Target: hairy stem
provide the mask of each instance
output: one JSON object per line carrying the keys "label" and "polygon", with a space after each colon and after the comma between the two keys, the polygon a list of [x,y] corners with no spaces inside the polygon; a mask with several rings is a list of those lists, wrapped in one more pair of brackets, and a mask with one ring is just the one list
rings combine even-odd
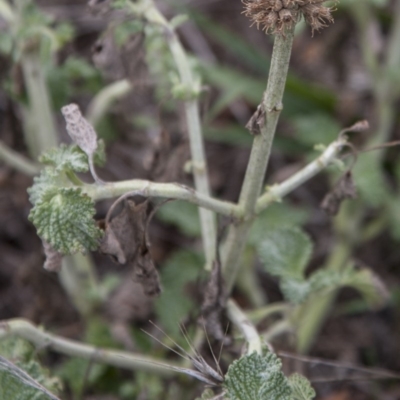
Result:
{"label": "hairy stem", "polygon": [[276,127],[280,113],[283,108],[282,101],[290,58],[294,34],[294,26],[291,31],[286,33],[287,36],[277,35],[275,39],[267,88],[261,106],[265,114],[265,124],[261,127],[261,133],[255,136],[245,177],[240,196],[239,205],[243,211],[245,216],[245,220],[232,225],[230,229],[225,243],[222,249],[222,263],[224,276],[227,286],[227,292],[231,291],[235,282],[240,264],[240,258],[243,250],[256,208],[257,199],[260,194],[266,171]]}
{"label": "hairy stem", "polygon": [[[210,188],[207,171],[207,166],[204,148],[197,95],[194,94],[184,101],[185,112],[190,144],[195,186],[198,192],[206,196],[210,196]],[[170,50],[176,64],[182,85],[189,90],[195,91],[199,85],[193,76],[191,68],[186,53],[175,32],[161,13],[157,9],[152,0],[147,0],[143,2],[147,5],[144,15],[149,21],[163,26]],[[215,215],[209,210],[199,209],[202,232],[202,236],[206,259],[206,265],[209,270],[216,255],[216,232]]]}
{"label": "hairy stem", "polygon": [[227,308],[227,314],[232,323],[238,327],[243,334],[248,344],[248,348],[247,353],[251,354],[254,352],[261,355],[262,351],[261,340],[257,331],[257,330],[247,317],[245,313],[241,310],[234,300],[230,299],[227,303],[226,310]]}
{"label": "hairy stem", "polygon": [[240,217],[238,206],[232,203],[212,198],[184,185],[173,183],[157,183],[145,180],[134,179],[134,180],[121,181],[113,183],[106,183],[103,185],[85,185],[83,192],[87,194],[94,200],[106,199],[120,196],[129,192],[136,191],[147,197],[159,197],[172,199],[185,200],[191,203],[196,204],[205,209],[231,217]]}
{"label": "hairy stem", "polygon": [[126,369],[133,370],[148,371],[152,373],[164,376],[172,376],[177,372],[172,369],[180,367],[175,364],[167,364],[163,361],[128,352],[105,349],[98,348],[51,334],[38,328],[26,320],[20,319],[14,319],[0,322],[0,339],[11,335],[22,338],[30,342],[38,348],[46,348],[73,357],[78,357],[91,360],[95,362],[103,363]]}
{"label": "hairy stem", "polygon": [[37,159],[42,152],[49,148],[57,146],[57,132],[53,118],[47,86],[42,64],[40,61],[38,51],[30,51],[25,53],[22,59],[22,68],[29,97],[29,125],[32,131],[25,131],[25,138],[28,146],[33,157]]}

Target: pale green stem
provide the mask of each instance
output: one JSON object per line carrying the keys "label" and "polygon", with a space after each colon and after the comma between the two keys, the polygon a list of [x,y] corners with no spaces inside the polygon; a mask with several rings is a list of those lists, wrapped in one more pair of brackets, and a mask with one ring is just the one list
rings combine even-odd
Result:
{"label": "pale green stem", "polygon": [[267,303],[267,296],[264,287],[262,287],[261,283],[258,277],[256,268],[254,268],[256,255],[254,248],[248,247],[244,250],[243,259],[243,268],[240,269],[238,273],[238,277],[236,282],[237,288],[242,294],[244,294],[251,304],[251,306],[256,308],[261,307]]}
{"label": "pale green stem", "polygon": [[289,311],[291,307],[288,303],[284,302],[280,302],[276,303],[273,303],[269,305],[254,310],[246,313],[248,317],[253,323],[257,323],[275,314],[285,314]]}
{"label": "pale green stem", "polygon": [[275,40],[267,88],[261,106],[265,112],[265,125],[260,127],[262,132],[255,136],[247,169],[240,197],[239,204],[245,215],[245,221],[231,225],[226,241],[223,246],[222,251],[222,263],[223,271],[228,293],[232,290],[239,269],[242,252],[246,242],[248,233],[255,211],[257,199],[260,194],[262,187],[279,116],[283,107],[282,100],[290,58],[294,34],[294,26],[291,31],[286,33],[286,36],[280,35],[276,35]]}
{"label": "pale green stem", "polygon": [[16,336],[24,339],[30,342],[39,349],[46,348],[71,357],[77,357],[126,369],[135,370],[146,371],[163,376],[169,377],[175,375],[174,368],[179,368],[178,364],[166,364],[164,361],[128,352],[99,348],[57,336],[36,327],[28,321],[21,319],[13,319],[0,322],[0,339],[10,336]]}
{"label": "pale green stem", "polygon": [[127,79],[125,79],[112,83],[102,89],[92,100],[89,104],[87,109],[86,116],[87,120],[95,127],[99,122],[105,115],[115,101],[127,95],[133,88],[133,84]]}
{"label": "pale green stem", "polygon": [[256,204],[256,212],[258,213],[268,207],[272,202],[281,200],[281,198],[294,190],[316,175],[331,164],[335,160],[336,160],[339,154],[347,142],[347,138],[343,136],[336,141],[330,144],[322,154],[315,160],[283,182],[279,184],[269,187],[266,193],[259,197]]}
{"label": "pale green stem", "polygon": [[[194,179],[196,190],[203,195],[210,196],[210,187],[208,178],[207,167],[204,148],[197,95],[194,94],[190,99],[184,101],[185,112],[191,152]],[[165,30],[165,35],[180,76],[181,83],[187,90],[198,91],[199,82],[194,79],[188,58],[175,32],[171,27],[168,22],[155,6],[152,0],[147,0],[143,2],[146,5],[144,15],[151,22],[162,25]],[[215,215],[209,210],[201,208],[199,211],[202,230],[203,243],[206,257],[206,267],[210,270],[216,254],[216,230]]]}
{"label": "pale green stem", "polygon": [[279,321],[271,326],[262,336],[262,337],[267,343],[271,342],[274,338],[280,336],[284,333],[291,333],[293,332],[293,328],[291,324],[288,320],[284,319],[284,320]]}
{"label": "pale green stem", "polygon": [[247,353],[251,355],[254,351],[258,354],[262,354],[262,346],[260,337],[255,327],[247,317],[245,313],[241,310],[234,300],[230,299],[227,303],[226,308],[228,317],[232,322],[236,326],[239,328],[248,344],[248,348]]}
{"label": "pale green stem", "polygon": [[65,256],[62,261],[62,268],[59,275],[62,285],[69,295],[73,303],[82,315],[88,315],[93,309],[94,305],[90,298],[90,291],[99,290],[99,283],[93,267],[92,266],[93,263],[89,255],[77,254],[73,255]]}
{"label": "pale green stem", "polygon": [[30,160],[22,156],[18,153],[11,149],[7,146],[0,140],[0,160],[3,160],[4,163],[21,172],[24,174],[32,176],[38,174],[41,168]]}
{"label": "pale green stem", "polygon": [[57,146],[57,132],[53,118],[47,86],[42,64],[40,61],[38,51],[26,51],[23,56],[21,64],[25,82],[29,97],[29,105],[30,123],[31,131],[26,132],[26,141],[31,151],[32,156],[37,159],[42,152],[52,147]]}
{"label": "pale green stem", "polygon": [[184,200],[221,214],[232,217],[240,217],[238,206],[232,203],[215,199],[194,190],[187,186],[175,183],[157,183],[145,180],[134,179],[134,180],[121,181],[113,183],[106,183],[103,185],[84,185],[83,192],[89,195],[94,201],[109,198],[118,197],[129,192],[137,192],[146,197],[160,197],[164,198]]}

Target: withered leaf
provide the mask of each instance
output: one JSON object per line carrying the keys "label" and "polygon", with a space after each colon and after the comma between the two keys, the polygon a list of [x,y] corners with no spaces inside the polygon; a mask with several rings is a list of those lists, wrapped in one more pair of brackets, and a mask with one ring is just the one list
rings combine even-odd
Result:
{"label": "withered leaf", "polygon": [[257,135],[261,134],[261,127],[265,125],[266,114],[264,108],[262,104],[260,104],[257,108],[255,112],[252,116],[249,121],[246,125],[246,129],[248,129],[252,135]]}
{"label": "withered leaf", "polygon": [[149,203],[148,199],[140,204],[136,204],[132,199],[125,199],[121,212],[105,225],[105,234],[100,245],[100,251],[111,256],[116,261],[120,264],[128,265],[132,267],[134,280],[141,283],[145,294],[152,296],[159,294],[161,290],[158,273],[151,258],[146,232]]}
{"label": "withered leaf", "polygon": [[321,204],[321,208],[329,215],[334,216],[338,213],[342,202],[346,199],[351,198],[357,198],[357,191],[353,179],[351,171],[347,171],[339,180],[336,184],[334,188],[326,195]]}
{"label": "withered leaf", "polygon": [[62,254],[53,248],[49,243],[44,240],[42,240],[43,247],[46,258],[43,267],[45,269],[52,272],[58,272],[61,270],[62,264],[63,254]]}
{"label": "withered leaf", "polygon": [[222,275],[221,264],[217,259],[214,263],[205,292],[202,307],[202,315],[206,331],[206,332],[217,340],[225,342],[227,344],[228,340],[222,327],[222,312],[225,307],[227,298],[224,292],[223,278]]}

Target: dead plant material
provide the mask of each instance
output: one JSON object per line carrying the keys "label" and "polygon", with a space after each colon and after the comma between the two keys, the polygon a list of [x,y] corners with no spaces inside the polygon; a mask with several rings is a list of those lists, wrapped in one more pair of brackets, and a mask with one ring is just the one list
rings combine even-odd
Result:
{"label": "dead plant material", "polygon": [[260,104],[257,108],[255,112],[252,116],[249,121],[246,125],[246,129],[248,129],[252,135],[257,135],[261,134],[261,129],[266,123],[266,113],[264,108],[262,104]]}
{"label": "dead plant material", "polygon": [[205,291],[202,307],[202,317],[205,330],[209,335],[222,342],[228,345],[230,341],[226,336],[222,326],[222,313],[225,308],[227,299],[225,294],[224,289],[221,265],[220,261],[215,261],[210,276],[210,278]]}
{"label": "dead plant material", "polygon": [[51,272],[58,272],[62,269],[62,264],[63,254],[62,254],[56,250],[47,242],[43,240],[42,241],[43,247],[46,259],[45,260],[43,267],[47,270]]}
{"label": "dead plant material", "polygon": [[245,7],[244,14],[251,19],[258,29],[261,25],[263,31],[276,35],[283,35],[295,26],[302,16],[311,27],[313,33],[333,23],[333,18],[331,14],[333,8],[322,5],[326,0],[242,0]]}
{"label": "dead plant material", "polygon": [[340,179],[336,184],[332,191],[327,194],[323,200],[321,204],[321,208],[329,215],[334,216],[338,213],[342,202],[346,199],[351,198],[357,198],[357,191],[353,179],[351,171],[347,171]]}
{"label": "dead plant material", "polygon": [[132,199],[124,199],[122,211],[115,217],[110,222],[106,222],[105,229],[105,234],[100,245],[100,251],[111,256],[118,264],[129,264],[132,268],[134,281],[141,283],[146,295],[151,296],[159,294],[161,290],[158,273],[152,260],[149,249],[150,245],[147,236],[147,226],[149,203],[148,199],[140,204],[136,204]]}

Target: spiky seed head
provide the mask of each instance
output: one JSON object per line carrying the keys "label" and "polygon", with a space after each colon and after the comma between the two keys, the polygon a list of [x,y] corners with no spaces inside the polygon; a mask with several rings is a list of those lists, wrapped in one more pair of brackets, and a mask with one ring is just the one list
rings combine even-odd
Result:
{"label": "spiky seed head", "polygon": [[293,27],[298,21],[302,15],[307,23],[312,27],[312,33],[329,25],[333,20],[331,13],[334,9],[323,5],[325,0],[242,0],[245,7],[244,14],[249,17],[258,28],[261,26],[266,33],[271,33],[277,35],[285,35],[285,32]]}

